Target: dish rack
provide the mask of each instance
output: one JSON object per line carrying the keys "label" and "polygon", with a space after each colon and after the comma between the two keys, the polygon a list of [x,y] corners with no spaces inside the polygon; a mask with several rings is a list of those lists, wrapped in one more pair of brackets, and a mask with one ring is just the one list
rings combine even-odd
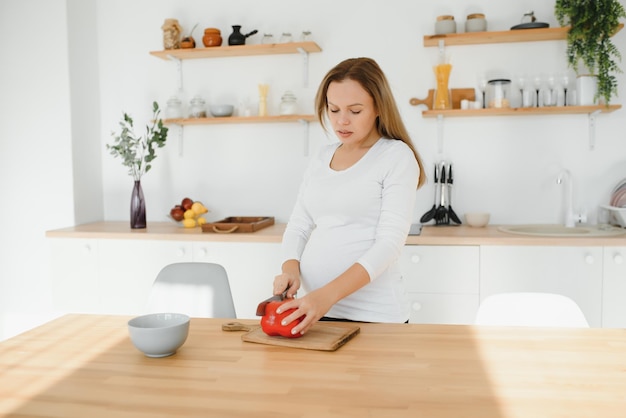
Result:
{"label": "dish rack", "polygon": [[608,211],[609,215],[609,221],[610,223],[621,227],[626,229],[626,207],[618,207],[607,205],[601,205],[600,207]]}

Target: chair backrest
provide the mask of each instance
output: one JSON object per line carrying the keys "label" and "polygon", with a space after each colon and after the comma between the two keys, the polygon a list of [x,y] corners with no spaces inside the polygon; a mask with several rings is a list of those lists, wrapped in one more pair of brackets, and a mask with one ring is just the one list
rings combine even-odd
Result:
{"label": "chair backrest", "polygon": [[589,327],[587,320],[578,305],[571,299],[563,295],[548,293],[516,292],[490,295],[480,304],[474,324],[483,325],[516,326],[551,327],[577,327],[584,328]]}
{"label": "chair backrest", "polygon": [[148,301],[148,312],[170,312],[183,313],[193,317],[232,318],[236,318],[235,308],[226,271],[221,265],[212,263],[186,262],[167,265],[158,274],[152,286]]}

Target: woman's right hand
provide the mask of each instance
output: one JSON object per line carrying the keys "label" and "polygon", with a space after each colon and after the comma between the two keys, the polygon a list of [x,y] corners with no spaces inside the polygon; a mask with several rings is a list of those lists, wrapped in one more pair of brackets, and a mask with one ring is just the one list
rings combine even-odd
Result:
{"label": "woman's right hand", "polygon": [[286,298],[294,298],[301,284],[299,269],[299,263],[294,260],[288,260],[283,265],[283,272],[275,277],[273,285],[273,294],[278,295],[284,293],[286,290]]}

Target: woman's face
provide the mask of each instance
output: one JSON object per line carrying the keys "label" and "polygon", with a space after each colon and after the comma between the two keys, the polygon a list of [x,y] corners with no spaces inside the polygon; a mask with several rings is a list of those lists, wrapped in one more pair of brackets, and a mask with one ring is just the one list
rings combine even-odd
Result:
{"label": "woman's face", "polygon": [[328,113],[329,119],[334,130],[338,138],[343,144],[350,145],[359,145],[370,146],[380,138],[376,129],[376,119],[378,115],[373,99],[359,83],[353,80],[347,79],[340,82],[331,82],[328,87],[327,91]]}

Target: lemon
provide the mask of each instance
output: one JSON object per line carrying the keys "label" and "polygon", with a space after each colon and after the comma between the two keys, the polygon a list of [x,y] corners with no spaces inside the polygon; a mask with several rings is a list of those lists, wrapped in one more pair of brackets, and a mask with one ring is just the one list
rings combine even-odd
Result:
{"label": "lemon", "polygon": [[196,216],[196,212],[191,209],[184,211],[184,219],[188,219],[195,220]]}
{"label": "lemon", "polygon": [[208,209],[200,202],[197,201],[193,203],[191,209],[192,210],[198,215],[200,215],[208,212]]}
{"label": "lemon", "polygon": [[197,220],[197,224],[200,226],[206,224],[207,222],[205,218],[201,217],[200,216]]}
{"label": "lemon", "polygon": [[185,218],[182,222],[184,227],[188,228],[192,228],[196,226],[196,220],[192,218]]}

